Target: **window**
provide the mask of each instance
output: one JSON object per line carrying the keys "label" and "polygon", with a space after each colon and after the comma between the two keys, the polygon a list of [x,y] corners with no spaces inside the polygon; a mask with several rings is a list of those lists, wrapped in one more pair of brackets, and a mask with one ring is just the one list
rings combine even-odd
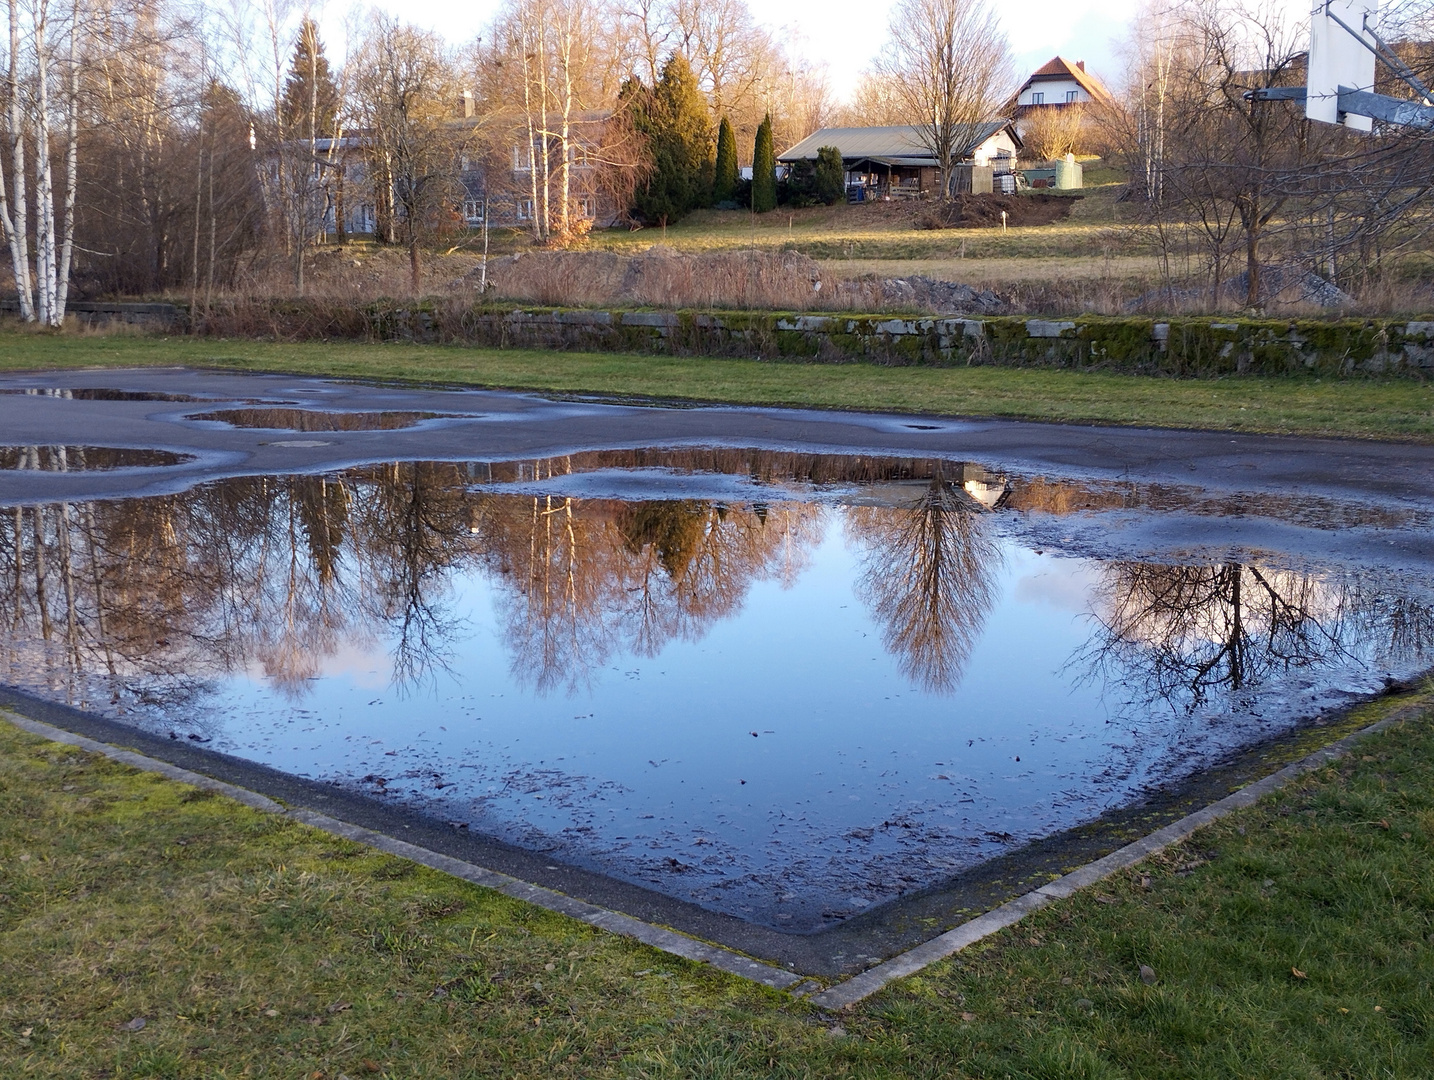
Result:
{"label": "window", "polygon": [[532,170],[533,164],[532,146],[528,147],[525,155],[523,146],[515,145],[512,150],[513,172],[527,172]]}
{"label": "window", "polygon": [[570,142],[568,146],[568,158],[574,168],[589,168],[591,164],[588,147],[580,143]]}
{"label": "window", "polygon": [[530,199],[523,199],[519,201],[517,208],[517,218],[521,221],[529,221],[533,219],[534,215],[533,201]]}
{"label": "window", "polygon": [[580,216],[587,219],[593,219],[596,215],[596,200],[590,196],[582,196],[577,201],[577,209]]}
{"label": "window", "polygon": [[1065,94],[1065,103],[1070,104],[1077,103],[1079,99],[1079,91],[1075,90],[1068,90]]}
{"label": "window", "polygon": [[1044,104],[1044,92],[1032,92],[1030,103],[1033,105],[1040,105]]}
{"label": "window", "polygon": [[463,208],[463,214],[466,221],[471,225],[481,224],[483,220],[483,204],[481,200],[473,199],[469,199],[464,201]]}

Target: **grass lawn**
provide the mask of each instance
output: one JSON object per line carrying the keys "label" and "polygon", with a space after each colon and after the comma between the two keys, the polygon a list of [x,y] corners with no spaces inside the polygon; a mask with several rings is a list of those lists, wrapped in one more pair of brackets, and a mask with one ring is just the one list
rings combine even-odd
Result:
{"label": "grass lawn", "polygon": [[281,343],[0,331],[0,371],[147,365],[202,365],[238,369],[620,395],[650,395],[697,400],[964,415],[1422,441],[1434,441],[1434,385],[1409,379],[1234,378],[1217,380],[1178,380],[1039,369],[888,367],[864,364],[831,365],[700,358],[344,343]]}
{"label": "grass lawn", "polygon": [[[1360,743],[1357,754],[1194,836],[1187,844],[1038,914],[969,951],[898,983],[836,1019],[799,1002],[439,874],[207,793],[0,726],[0,1073],[7,1077],[397,1077],[764,1078],[807,1077],[1220,1078],[1429,1077],[1434,1042],[1434,710]],[[1373,721],[1400,701],[1364,706],[1360,720]]]}
{"label": "grass lawn", "polygon": [[970,258],[1034,260],[1057,256],[1100,258],[1105,249],[1125,254],[1148,254],[1155,249],[1146,230],[1121,221],[1116,199],[1123,185],[1107,184],[1087,189],[1074,203],[1069,217],[1053,224],[1003,229],[998,227],[933,230],[918,227],[913,220],[931,207],[917,202],[812,207],[798,210],[783,208],[759,216],[746,211],[698,210],[669,228],[616,229],[593,232],[584,242],[585,249],[635,254],[659,243],[689,253],[787,247],[818,259],[895,260],[955,258],[960,251]]}

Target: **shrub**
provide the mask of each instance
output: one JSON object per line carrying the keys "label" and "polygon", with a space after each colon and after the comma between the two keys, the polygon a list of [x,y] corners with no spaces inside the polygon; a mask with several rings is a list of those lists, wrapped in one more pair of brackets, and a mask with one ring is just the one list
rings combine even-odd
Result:
{"label": "shrub", "polygon": [[828,146],[819,148],[815,169],[814,185],[816,198],[827,205],[832,205],[845,196],[845,173],[841,153],[839,148]]}

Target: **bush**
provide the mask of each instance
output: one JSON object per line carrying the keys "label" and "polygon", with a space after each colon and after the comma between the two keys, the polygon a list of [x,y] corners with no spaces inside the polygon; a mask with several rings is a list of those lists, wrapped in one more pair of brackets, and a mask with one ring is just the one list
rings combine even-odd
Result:
{"label": "bush", "polygon": [[833,205],[845,196],[845,173],[841,152],[837,147],[819,147],[814,174],[814,193],[817,200],[827,205]]}

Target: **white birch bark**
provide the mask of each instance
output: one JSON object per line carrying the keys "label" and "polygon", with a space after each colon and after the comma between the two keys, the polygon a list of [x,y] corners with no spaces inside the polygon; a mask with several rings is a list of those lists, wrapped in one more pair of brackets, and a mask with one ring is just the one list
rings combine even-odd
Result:
{"label": "white birch bark", "polygon": [[67,306],[69,278],[72,260],[75,226],[75,212],[78,166],[78,103],[79,95],[78,38],[81,24],[79,3],[72,10],[69,38],[68,81],[65,105],[66,120],[65,173],[62,219],[60,231],[56,291],[56,307],[62,319]]}
{"label": "white birch bark", "polygon": [[10,40],[9,44],[8,99],[6,134],[10,159],[13,200],[6,208],[4,225],[18,297],[21,318],[28,323],[36,320],[29,264],[28,239],[28,200],[24,143],[24,113],[21,95],[21,45],[19,0],[8,0]]}
{"label": "white birch bark", "polygon": [[52,171],[50,156],[49,81],[48,0],[38,0],[34,28],[35,95],[36,251],[37,316],[42,324],[53,327],[59,325],[54,311],[56,258]]}

